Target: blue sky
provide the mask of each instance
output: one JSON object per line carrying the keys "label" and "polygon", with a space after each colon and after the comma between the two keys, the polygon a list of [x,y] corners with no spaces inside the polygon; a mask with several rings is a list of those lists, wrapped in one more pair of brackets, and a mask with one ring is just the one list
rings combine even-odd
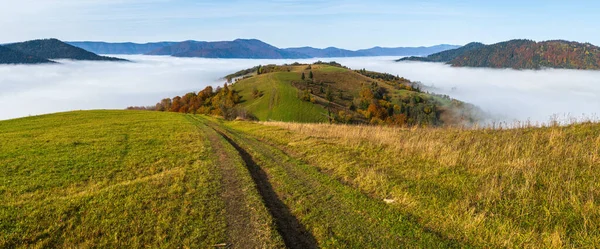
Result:
{"label": "blue sky", "polygon": [[281,0],[260,1],[232,0],[210,1],[172,0],[0,0],[3,7],[0,11],[1,43],[52,37],[70,41],[78,40],[128,41],[139,42],[173,40],[203,40],[210,41],[240,38],[257,38],[279,47],[311,46],[318,47],[333,46],[354,49],[382,46],[394,47],[445,44],[463,44],[473,41],[492,43],[517,38],[524,38],[536,40],[561,39],[589,42],[600,46],[600,34],[597,27],[600,1],[528,1],[524,0],[486,1],[459,0],[455,1],[402,1],[371,0],[367,1]]}

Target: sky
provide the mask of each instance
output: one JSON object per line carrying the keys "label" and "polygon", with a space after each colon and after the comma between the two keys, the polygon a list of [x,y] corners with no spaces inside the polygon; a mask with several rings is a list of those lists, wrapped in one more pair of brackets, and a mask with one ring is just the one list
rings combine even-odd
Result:
{"label": "sky", "polygon": [[367,48],[375,46],[389,47],[446,44],[462,45],[474,41],[484,42],[488,44],[516,38],[539,40],[560,39],[589,42],[600,46],[600,34],[597,30],[597,12],[600,8],[600,1],[510,0],[495,1],[455,0],[405,1],[365,0],[271,0],[265,1],[231,0],[65,0],[0,0],[0,29],[2,33],[0,44],[40,38],[56,38],[68,41],[80,41],[84,40],[118,42],[127,41],[138,42],[195,40],[209,41],[232,40],[238,38],[257,38],[278,47],[312,46],[321,48],[331,46],[353,49]]}

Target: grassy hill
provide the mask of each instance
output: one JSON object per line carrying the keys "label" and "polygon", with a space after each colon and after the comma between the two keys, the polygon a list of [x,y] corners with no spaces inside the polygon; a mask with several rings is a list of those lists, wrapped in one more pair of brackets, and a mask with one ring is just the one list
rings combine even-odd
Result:
{"label": "grassy hill", "polygon": [[4,45],[8,48],[31,56],[48,59],[64,59],[79,60],[102,61],[127,61],[123,59],[111,57],[101,56],[77,47],[68,44],[56,39],[42,39],[38,40],[35,40]]}
{"label": "grassy hill", "polygon": [[[289,82],[301,80],[299,72],[278,72],[276,73],[264,74],[245,80],[234,85],[233,89],[239,92],[244,101],[240,105],[261,120],[295,121],[296,122],[326,122],[328,118],[324,115],[328,112],[321,106],[304,101],[298,98],[299,91]],[[253,97],[251,92],[255,89],[263,93],[260,97]]]}
{"label": "grassy hill", "polygon": [[52,61],[34,56],[29,55],[10,49],[0,45],[0,64],[33,64],[54,63]]}
{"label": "grassy hill", "polygon": [[314,64],[268,65],[244,70],[225,77],[230,80],[237,79],[231,87],[243,97],[240,106],[253,114],[260,120],[270,120],[300,122],[325,122],[329,121],[341,123],[359,123],[413,125],[453,125],[464,124],[474,121],[477,110],[472,106],[450,98],[421,91],[419,84],[397,76],[363,70],[351,70],[336,63],[325,63],[319,62]]}
{"label": "grassy hill", "polygon": [[581,248],[600,243],[600,215],[596,165],[600,165],[600,128],[599,124],[582,124],[563,127],[527,128],[508,130],[436,128],[432,129],[408,129],[384,127],[286,123],[229,122],[206,116],[165,112],[131,111],[79,111],[0,121],[0,247],[166,247],[210,248],[217,246],[252,248],[434,248],[507,247]]}

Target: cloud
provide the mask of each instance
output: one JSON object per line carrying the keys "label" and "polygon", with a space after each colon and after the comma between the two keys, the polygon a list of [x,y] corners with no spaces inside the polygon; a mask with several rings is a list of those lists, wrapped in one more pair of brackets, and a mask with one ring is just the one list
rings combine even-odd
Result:
{"label": "cloud", "polygon": [[[5,119],[54,112],[85,109],[123,109],[129,106],[153,105],[161,99],[200,90],[209,85],[215,86],[225,83],[220,78],[232,72],[258,65],[291,63],[297,60],[257,60],[180,58],[154,56],[126,56],[137,63],[85,62],[64,61],[59,65],[37,66],[0,66],[0,119]],[[455,68],[443,64],[431,63],[395,63],[392,57],[371,57],[369,58],[345,58],[321,59],[325,61],[335,60],[354,69],[366,69],[394,74],[428,85],[430,91],[447,94],[454,98],[474,104],[491,114],[495,120],[502,121],[526,120],[546,122],[554,115],[563,116],[568,115],[577,117],[586,116],[590,117],[600,112],[600,71],[556,70],[527,71],[489,69]],[[310,59],[297,61],[309,63],[320,59]]]}

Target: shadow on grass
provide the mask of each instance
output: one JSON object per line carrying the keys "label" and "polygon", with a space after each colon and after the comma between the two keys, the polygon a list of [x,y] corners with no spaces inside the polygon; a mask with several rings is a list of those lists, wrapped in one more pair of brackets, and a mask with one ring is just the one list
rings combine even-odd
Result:
{"label": "shadow on grass", "polygon": [[259,193],[271,215],[275,220],[279,234],[281,235],[287,248],[319,248],[314,237],[298,220],[290,211],[288,207],[279,199],[268,179],[266,172],[259,166],[256,163],[248,152],[242,148],[229,137],[223,133],[217,130],[214,130],[218,133],[233,146],[240,155],[245,163],[250,173],[253,180],[257,186]]}

